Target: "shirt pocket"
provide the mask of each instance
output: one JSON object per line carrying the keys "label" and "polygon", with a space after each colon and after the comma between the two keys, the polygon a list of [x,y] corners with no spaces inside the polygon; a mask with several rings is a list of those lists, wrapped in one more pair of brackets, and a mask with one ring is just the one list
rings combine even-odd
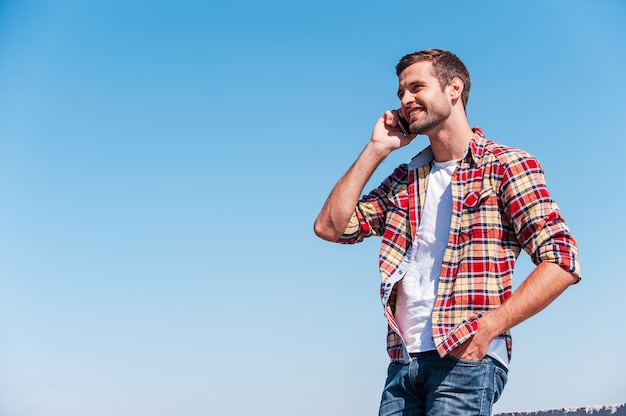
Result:
{"label": "shirt pocket", "polygon": [[483,236],[490,235],[497,232],[501,227],[501,215],[498,202],[498,198],[493,189],[489,188],[485,188],[478,191],[473,191],[466,194],[463,201],[461,220],[461,233],[466,234],[470,234],[473,236]]}

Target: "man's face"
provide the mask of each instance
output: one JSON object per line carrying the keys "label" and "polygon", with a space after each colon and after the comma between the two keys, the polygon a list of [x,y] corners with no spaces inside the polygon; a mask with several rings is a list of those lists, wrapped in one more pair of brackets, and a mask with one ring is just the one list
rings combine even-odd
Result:
{"label": "man's face", "polygon": [[431,61],[422,61],[407,67],[399,76],[398,96],[402,105],[401,110],[402,114],[409,122],[411,133],[418,134],[427,134],[443,124],[450,114],[452,106],[447,94],[448,86],[442,91],[440,84],[434,73],[434,69]]}

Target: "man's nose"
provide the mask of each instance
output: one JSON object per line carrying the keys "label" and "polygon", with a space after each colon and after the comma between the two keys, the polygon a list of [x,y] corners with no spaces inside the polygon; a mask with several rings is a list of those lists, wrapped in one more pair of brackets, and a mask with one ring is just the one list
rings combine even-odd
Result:
{"label": "man's nose", "polygon": [[403,107],[405,107],[414,102],[414,98],[412,94],[408,91],[405,91],[403,94],[401,99],[400,100]]}

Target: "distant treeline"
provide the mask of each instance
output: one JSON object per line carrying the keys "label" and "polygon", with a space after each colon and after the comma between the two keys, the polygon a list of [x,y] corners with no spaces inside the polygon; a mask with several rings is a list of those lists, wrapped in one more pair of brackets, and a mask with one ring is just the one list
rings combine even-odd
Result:
{"label": "distant treeline", "polygon": [[500,413],[495,416],[587,416],[591,415],[596,416],[626,416],[626,403],[621,403],[623,404],[600,406],[596,406],[576,408],[567,408],[548,410],[521,412]]}

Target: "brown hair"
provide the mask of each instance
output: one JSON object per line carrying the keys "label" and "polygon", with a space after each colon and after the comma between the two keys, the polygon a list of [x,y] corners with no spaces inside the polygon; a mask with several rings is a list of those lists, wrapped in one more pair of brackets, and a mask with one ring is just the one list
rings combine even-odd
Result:
{"label": "brown hair", "polygon": [[466,109],[471,85],[469,73],[462,61],[455,55],[449,51],[437,49],[429,49],[408,54],[401,58],[396,67],[396,73],[398,77],[406,68],[415,63],[425,61],[431,61],[435,72],[435,76],[438,78],[442,91],[454,77],[458,77],[464,83],[464,87],[461,98],[465,109]]}

